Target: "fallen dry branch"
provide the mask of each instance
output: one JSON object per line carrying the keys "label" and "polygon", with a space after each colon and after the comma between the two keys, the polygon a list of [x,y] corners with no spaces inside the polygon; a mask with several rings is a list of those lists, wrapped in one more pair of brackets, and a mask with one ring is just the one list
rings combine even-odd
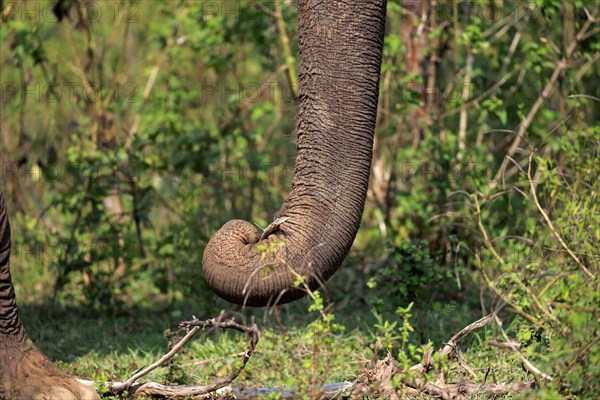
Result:
{"label": "fallen dry branch", "polygon": [[[482,384],[462,382],[454,383],[431,382],[421,378],[416,378],[399,369],[393,359],[389,356],[382,360],[378,361],[374,369],[365,373],[366,380],[358,384],[352,389],[351,399],[361,399],[369,395],[390,400],[402,399],[406,396],[419,396],[426,395],[447,400],[466,400],[466,395],[504,396],[509,394],[535,388],[535,381],[529,381],[513,383],[504,383]],[[400,379],[402,386],[399,390],[392,385],[393,379],[397,375]]]}
{"label": "fallen dry branch", "polygon": [[[470,324],[457,333],[447,342],[443,348],[438,351],[438,354],[452,358],[457,354],[456,347],[460,341],[476,330],[480,329],[494,321],[494,314],[490,314]],[[431,363],[433,350],[431,349],[423,358],[422,362],[413,366],[408,370],[411,372],[419,372],[420,377],[422,377],[423,373],[430,371],[433,367]]]}
{"label": "fallen dry branch", "polygon": [[512,350],[516,349],[520,349],[520,344],[516,342],[510,341],[512,342],[500,342],[493,340],[488,340],[486,343],[492,346],[494,346],[500,348]]}
{"label": "fallen dry branch", "polygon": [[[454,383],[437,386],[432,384],[430,386],[424,385],[419,380],[415,380],[413,388],[419,393],[425,393],[445,399],[462,399],[466,395],[504,396],[513,393],[521,392],[521,391],[535,388],[535,381],[528,381],[513,383],[481,384],[465,383]],[[435,386],[435,390],[431,389]]]}
{"label": "fallen dry branch", "polygon": [[163,365],[172,358],[175,354],[181,350],[184,346],[200,329],[199,327],[195,327],[195,328],[191,330],[166,354],[157,361],[149,366],[140,370],[124,382],[114,383],[112,389],[114,392],[119,393],[129,389],[138,379],[146,375],[158,367]]}
{"label": "fallen dry branch", "polygon": [[[120,394],[126,391],[130,394],[176,398],[194,396],[198,398],[226,387],[239,375],[254,352],[260,336],[257,326],[253,323],[251,327],[246,327],[231,320],[222,321],[222,317],[215,318],[204,321],[194,318],[193,320],[180,323],[180,327],[188,329],[187,334],[166,354],[153,364],[137,372],[125,382],[115,382],[110,387],[112,394]],[[241,365],[237,370],[230,374],[217,378],[208,385],[165,385],[154,382],[135,384],[136,381],[156,368],[163,365],[182,349],[197,332],[208,328],[233,329],[245,334],[249,341],[248,350],[243,353]]]}
{"label": "fallen dry branch", "polygon": [[[195,319],[180,323],[181,328],[187,329],[186,335],[174,345],[172,349],[157,361],[137,372],[124,382],[114,382],[109,387],[112,394],[130,394],[171,398],[192,397],[196,399],[228,398],[232,397],[241,400],[257,399],[276,392],[284,399],[298,399],[298,388],[241,388],[228,386],[241,372],[254,352],[260,336],[257,326],[245,327],[230,319],[222,321],[233,313],[225,315],[204,321]],[[457,347],[460,341],[475,331],[493,323],[498,326],[505,342],[490,341],[486,343],[497,347],[509,349],[518,353],[527,369],[535,376],[536,380],[511,383],[472,383],[468,382],[446,383],[442,372],[436,382],[426,379],[426,374],[434,369],[433,360],[433,347],[425,353],[421,362],[406,370],[402,370],[390,355],[376,363],[373,369],[365,371],[358,382],[342,382],[322,385],[320,399],[338,399],[342,398],[361,399],[367,396],[394,400],[412,396],[416,397],[425,395],[446,400],[466,400],[466,396],[483,395],[498,397],[534,388],[537,379],[552,380],[522,356],[517,343],[511,340],[502,327],[502,322],[494,312],[470,324],[454,335],[437,353],[455,362],[476,379],[476,374],[461,360]],[[245,334],[249,341],[248,350],[243,353],[240,367],[231,374],[217,378],[208,385],[165,385],[154,382],[135,384],[137,380],[167,362],[188,343],[197,332],[208,328],[233,329]]]}
{"label": "fallen dry branch", "polygon": [[439,354],[449,356],[455,352],[457,344],[463,339],[469,335],[476,330],[480,329],[491,323],[494,319],[495,314],[490,314],[470,324],[454,335],[439,352]]}
{"label": "fallen dry branch", "polygon": [[[242,389],[238,388],[231,388],[229,392],[234,395],[236,400],[250,400],[264,398],[273,393],[277,393],[280,399],[296,399],[300,398],[298,390],[286,388],[246,388]],[[352,390],[355,384],[352,382],[341,382],[337,383],[325,384],[321,387],[321,395],[317,398],[320,400],[330,400],[346,398],[350,390]]]}
{"label": "fallen dry branch", "polygon": [[[426,373],[434,369],[432,362],[433,356],[433,348],[423,356],[423,361],[406,370],[402,370],[391,356],[377,362],[373,369],[365,372],[350,394],[352,399],[361,399],[368,395],[392,400],[404,398],[408,396],[417,396],[426,395],[447,400],[463,400],[468,395],[502,396],[534,388],[536,384],[535,380],[512,383],[471,383],[467,382],[451,383],[446,383],[442,373],[436,383],[425,378]],[[501,343],[494,341],[488,343],[492,345],[518,351],[518,347],[513,346],[514,342],[509,339],[502,328],[500,319],[494,312],[474,322],[457,333],[439,350],[438,354],[458,363],[461,367],[465,368],[470,375],[476,377],[475,373],[460,359],[457,347],[459,342],[473,332],[495,322],[500,328],[507,342]],[[392,383],[396,377],[401,387],[394,387]]]}
{"label": "fallen dry branch", "polygon": [[543,372],[538,368],[522,354],[519,347],[515,346],[511,346],[512,340],[508,336],[503,327],[502,321],[494,313],[494,318],[497,325],[509,348],[515,352],[519,357],[523,365],[536,379],[540,378],[547,381],[552,381],[553,379],[551,376]]}

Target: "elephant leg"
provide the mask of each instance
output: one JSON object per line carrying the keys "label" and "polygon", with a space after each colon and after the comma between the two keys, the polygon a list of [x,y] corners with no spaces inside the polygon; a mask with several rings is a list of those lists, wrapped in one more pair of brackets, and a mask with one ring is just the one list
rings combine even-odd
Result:
{"label": "elephant leg", "polygon": [[5,399],[68,400],[87,400],[100,399],[93,388],[80,383],[60,370],[31,342],[26,333],[18,312],[14,289],[11,281],[9,260],[11,245],[10,228],[3,194],[0,191],[0,398]]}
{"label": "elephant leg", "polygon": [[13,399],[66,400],[90,400],[99,399],[94,389],[77,381],[60,370],[47,358],[40,351],[30,340],[19,342],[3,337],[0,341],[0,359],[3,363],[0,367],[0,398]]}

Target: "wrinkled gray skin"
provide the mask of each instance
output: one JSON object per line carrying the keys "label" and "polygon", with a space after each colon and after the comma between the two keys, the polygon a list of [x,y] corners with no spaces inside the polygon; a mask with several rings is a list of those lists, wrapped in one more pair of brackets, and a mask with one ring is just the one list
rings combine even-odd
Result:
{"label": "wrinkled gray skin", "polygon": [[239,220],[228,221],[211,239],[204,250],[203,269],[206,280],[216,294],[233,303],[251,306],[266,306],[294,301],[320,286],[335,273],[350,249],[360,224],[369,179],[377,108],[386,8],[386,0],[298,0],[298,36],[299,100],[297,156],[291,190],[277,217],[287,219],[271,234],[260,240],[261,235],[251,223]]}
{"label": "wrinkled gray skin", "polygon": [[[279,218],[288,218],[261,241],[261,235],[251,223],[237,220],[226,223],[211,239],[204,252],[203,268],[207,282],[218,295],[234,303],[257,306],[289,302],[304,296],[305,288],[316,289],[334,274],[351,247],[360,223],[369,178],[377,105],[385,20],[386,0],[298,0],[299,51],[299,88],[298,151],[292,188],[279,213]],[[59,371],[28,339],[19,316],[9,270],[10,232],[4,198],[0,191],[0,397],[23,399],[97,399],[95,392]],[[293,283],[301,280],[304,284],[297,288]]]}
{"label": "wrinkled gray skin", "polygon": [[56,368],[33,344],[28,337],[19,316],[14,290],[11,280],[9,260],[11,248],[11,240],[10,227],[3,193],[0,191],[0,398],[13,399],[77,400],[90,400],[99,398],[93,389],[79,383]]}

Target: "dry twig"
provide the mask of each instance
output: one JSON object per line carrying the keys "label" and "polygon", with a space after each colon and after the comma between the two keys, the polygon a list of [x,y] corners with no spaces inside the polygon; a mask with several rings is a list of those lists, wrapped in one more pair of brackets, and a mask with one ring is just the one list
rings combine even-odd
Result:
{"label": "dry twig", "polygon": [[[110,388],[113,393],[118,394],[127,391],[131,394],[158,396],[163,396],[172,398],[194,396],[202,396],[226,387],[229,384],[240,374],[253,354],[260,336],[257,326],[253,323],[251,327],[246,327],[239,324],[232,320],[222,321],[222,317],[215,318],[204,321],[195,318],[191,321],[181,322],[180,327],[189,329],[188,333],[166,354],[159,360],[151,365],[137,372],[125,382],[116,382],[112,384]],[[156,368],[163,365],[182,349],[185,344],[199,331],[211,327],[225,329],[233,329],[238,331],[244,333],[250,342],[247,351],[243,353],[241,366],[234,372],[216,379],[208,385],[164,385],[153,382],[134,385],[136,381]]]}
{"label": "dry twig", "polygon": [[502,322],[496,314],[494,314],[494,319],[502,335],[506,341],[505,345],[516,353],[520,357],[521,361],[526,369],[532,373],[537,379],[540,377],[547,381],[551,381],[554,379],[552,377],[544,373],[526,358],[521,352],[519,347],[513,345],[514,341],[509,338],[502,326]]}
{"label": "dry twig", "polygon": [[572,259],[579,265],[581,269],[584,273],[586,280],[593,279],[594,275],[579,259],[575,253],[571,250],[555,227],[548,215],[542,207],[539,202],[537,197],[535,185],[531,175],[531,168],[534,152],[532,152],[529,157],[529,163],[528,168],[527,175],[531,188],[531,194],[533,198],[535,204],[538,209],[542,215],[544,219],[552,233],[560,244],[567,252]]}
{"label": "dry twig", "polygon": [[[424,356],[422,361],[406,371],[401,370],[389,355],[383,360],[378,361],[374,369],[366,372],[363,376],[364,381],[356,384],[352,391],[351,398],[356,399],[371,395],[381,396],[387,399],[397,399],[401,398],[396,390],[392,386],[391,382],[395,376],[399,376],[403,386],[403,395],[418,396],[424,394],[438,398],[458,400],[466,399],[466,395],[484,394],[490,396],[500,396],[533,388],[536,381],[528,381],[513,383],[506,383],[480,384],[463,382],[455,383],[445,383],[443,379],[433,383],[425,379],[425,373],[433,369],[431,362],[432,356],[432,351],[428,351]],[[456,348],[459,342],[474,331],[480,329],[493,322],[498,323],[499,319],[494,312],[470,324],[454,335],[438,353],[451,359],[456,359],[460,365],[468,371],[471,376],[475,376],[475,372],[460,360]],[[507,347],[512,343],[507,337]]]}
{"label": "dry twig", "polygon": [[502,178],[509,162],[509,157],[513,156],[517,150],[526,132],[543,103],[547,100],[553,91],[556,83],[561,74],[568,67],[568,60],[571,56],[579,43],[585,36],[592,23],[595,22],[595,15],[588,15],[588,19],[570,44],[566,50],[566,55],[559,61],[548,82],[537,99],[524,120],[519,126],[517,133],[507,152],[507,157],[505,157],[493,180],[490,184],[492,188],[497,186]]}

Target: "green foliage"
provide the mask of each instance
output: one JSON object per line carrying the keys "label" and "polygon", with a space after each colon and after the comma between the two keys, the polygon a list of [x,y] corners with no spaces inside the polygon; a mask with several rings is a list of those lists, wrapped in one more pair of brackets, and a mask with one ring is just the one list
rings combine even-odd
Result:
{"label": "green foliage", "polygon": [[531,186],[537,197],[527,196],[530,203],[538,202],[548,219],[542,215],[530,220],[527,225],[510,229],[504,234],[518,239],[499,241],[481,252],[481,267],[489,286],[511,306],[519,316],[511,326],[524,354],[544,371],[556,379],[547,385],[549,398],[561,398],[569,393],[586,398],[595,396],[600,390],[596,384],[600,376],[600,371],[597,367],[600,327],[596,314],[600,298],[597,277],[589,277],[590,271],[598,271],[597,244],[600,238],[597,227],[600,222],[598,218],[595,189],[600,171],[597,158],[598,128],[592,128],[575,132],[567,132],[559,141],[563,158],[560,166],[553,159],[535,158],[527,169],[537,169],[536,180],[521,174],[524,183]]}
{"label": "green foliage", "polygon": [[277,249],[278,248],[284,246],[285,242],[281,241],[273,241],[275,242],[270,242],[268,245],[264,244],[259,244],[255,247],[261,252],[270,254],[274,254]]}
{"label": "green foliage", "polygon": [[[598,196],[600,116],[597,23],[587,19],[599,10],[591,2],[539,0],[533,2],[437,1],[435,11],[420,8],[429,3],[389,0],[373,171],[361,229],[348,260],[324,290],[312,294],[312,299],[282,308],[283,322],[264,330],[259,350],[240,379],[240,385],[303,385],[349,379],[389,351],[404,368],[419,360],[429,347],[437,347],[484,312],[501,311],[507,335],[519,344],[523,355],[555,380],[543,382],[533,398],[597,398],[599,393],[598,250],[600,231]],[[201,274],[202,251],[213,232],[229,219],[242,218],[265,227],[287,194],[292,167],[296,103],[293,87],[296,47],[295,2],[282,2],[284,31],[292,43],[285,49],[273,4],[248,1],[61,2],[64,15],[60,19],[50,0],[33,3],[46,17],[34,18],[14,2],[2,2],[0,31],[2,68],[2,111],[1,184],[9,202],[13,232],[13,277],[30,334],[52,358],[64,359],[61,368],[102,381],[123,377],[160,356],[166,345],[159,333],[189,314],[212,315],[224,306],[209,290]],[[243,339],[226,334],[194,345],[177,360],[185,366],[155,373],[153,379],[171,382],[201,382],[230,370],[232,363],[225,358],[189,371],[197,360],[218,358],[242,351]],[[502,382],[531,379],[514,352],[489,347],[486,340],[505,340],[496,328],[470,337],[470,350],[461,354],[481,381],[490,372]],[[464,372],[443,364],[449,378],[461,379]],[[75,315],[87,321],[82,330],[72,329]],[[267,322],[273,314],[243,311]],[[261,252],[276,253],[278,242],[259,248]],[[101,16],[83,11],[100,6]],[[45,329],[52,317],[62,322]],[[152,314],[155,318],[146,322],[139,314]]]}
{"label": "green foliage", "polygon": [[105,372],[102,371],[94,376],[95,386],[97,392],[103,399],[114,400],[118,400],[118,396],[110,396],[110,389],[105,385],[110,382],[108,377]]}
{"label": "green foliage", "polygon": [[[6,143],[11,152],[26,142],[30,158],[24,153],[2,154],[3,165],[9,170],[22,158],[25,163],[22,170],[34,173],[23,182],[19,171],[4,190],[24,199],[22,212],[38,214],[43,206],[52,225],[49,233],[34,238],[18,225],[15,237],[22,237],[26,254],[50,247],[49,253],[40,255],[49,284],[43,294],[55,302],[83,301],[87,307],[104,313],[127,308],[126,303],[136,302],[172,305],[185,299],[208,306],[210,295],[200,273],[202,249],[213,231],[222,223],[234,217],[252,219],[260,223],[267,221],[281,200],[280,188],[287,185],[292,147],[284,133],[293,129],[293,95],[273,75],[273,61],[279,59],[278,32],[269,30],[273,19],[250,2],[235,2],[233,11],[213,2],[192,2],[175,6],[162,2],[97,4],[102,18],[84,14],[86,5],[75,2],[64,3],[69,18],[56,20],[51,2],[37,2],[33,8],[45,13],[26,19],[19,4],[9,3],[3,13],[2,36],[11,46],[2,46],[2,55],[12,67],[2,74],[8,89],[18,88],[4,97],[3,109],[13,110],[9,125],[20,132]],[[285,22],[293,21],[295,10],[288,8]],[[37,115],[47,116],[43,122]]]}
{"label": "green foliage", "polygon": [[[436,259],[431,253],[426,240],[418,240],[411,242],[404,242],[398,246],[392,246],[386,264],[378,268],[367,284],[370,289],[376,289],[376,293],[386,293],[386,297],[394,299],[397,304],[405,304],[416,299],[426,298],[428,293],[442,289],[443,284],[451,277],[451,272],[448,267],[439,265]],[[397,271],[402,271],[401,275]]]}

